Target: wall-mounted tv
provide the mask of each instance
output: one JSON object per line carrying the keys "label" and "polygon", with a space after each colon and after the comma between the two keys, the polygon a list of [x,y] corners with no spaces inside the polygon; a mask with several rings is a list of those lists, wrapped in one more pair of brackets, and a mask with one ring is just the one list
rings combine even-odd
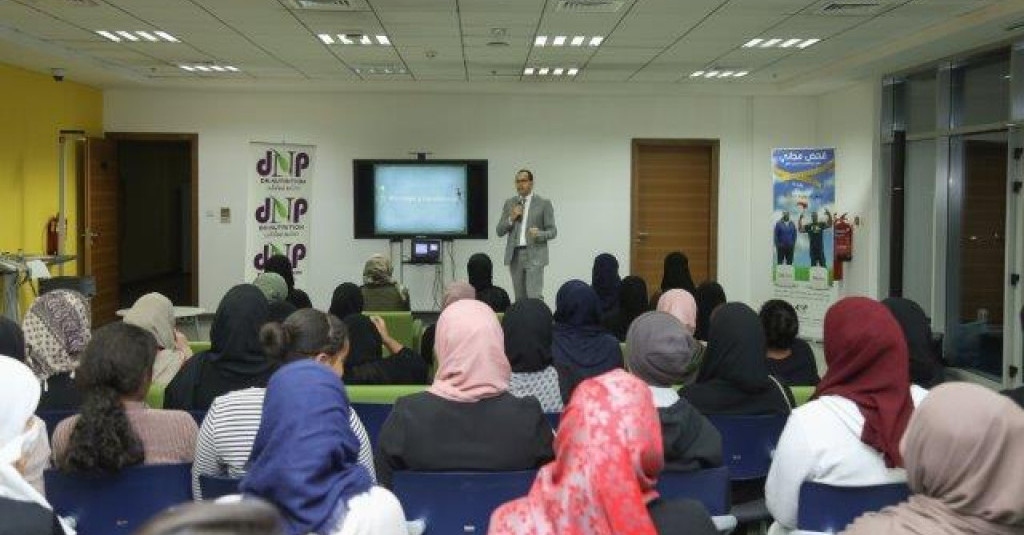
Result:
{"label": "wall-mounted tv", "polygon": [[354,211],[354,238],[406,238],[420,236],[447,239],[461,238],[484,239],[488,238],[487,190],[488,160],[381,160],[353,159]]}

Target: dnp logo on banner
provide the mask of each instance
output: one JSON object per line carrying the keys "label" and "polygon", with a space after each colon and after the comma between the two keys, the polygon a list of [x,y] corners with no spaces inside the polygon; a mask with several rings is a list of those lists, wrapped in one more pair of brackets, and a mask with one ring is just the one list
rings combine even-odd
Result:
{"label": "dnp logo on banner", "polygon": [[268,259],[273,256],[282,255],[287,258],[293,267],[296,283],[304,282],[305,264],[309,257],[309,246],[311,214],[310,194],[315,165],[315,146],[258,143],[252,142],[252,161],[248,183],[246,280],[251,281],[263,270]]}

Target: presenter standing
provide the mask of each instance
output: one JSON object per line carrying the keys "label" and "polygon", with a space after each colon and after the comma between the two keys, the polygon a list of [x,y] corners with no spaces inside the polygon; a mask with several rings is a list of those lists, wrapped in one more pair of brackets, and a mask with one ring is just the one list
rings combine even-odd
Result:
{"label": "presenter standing", "polygon": [[548,251],[547,242],[557,236],[553,207],[551,202],[533,193],[534,178],[531,171],[524,169],[515,174],[515,184],[518,195],[505,201],[496,230],[498,237],[508,235],[504,263],[509,266],[516,301],[531,298],[543,299],[543,271],[548,262]]}

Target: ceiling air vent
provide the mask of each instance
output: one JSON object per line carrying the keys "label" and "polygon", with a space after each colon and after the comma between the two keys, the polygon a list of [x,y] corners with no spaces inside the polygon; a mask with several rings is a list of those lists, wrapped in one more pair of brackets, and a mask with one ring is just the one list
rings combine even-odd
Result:
{"label": "ceiling air vent", "polygon": [[366,11],[370,10],[365,0],[291,0],[291,4],[297,9],[306,10],[351,12]]}
{"label": "ceiling air vent", "polygon": [[828,1],[821,4],[814,12],[819,15],[836,16],[868,16],[876,14],[885,6],[885,2],[868,0],[853,0],[851,1]]}
{"label": "ceiling air vent", "polygon": [[556,11],[560,12],[579,13],[613,13],[619,11],[626,2],[623,0],[559,0],[556,6]]}

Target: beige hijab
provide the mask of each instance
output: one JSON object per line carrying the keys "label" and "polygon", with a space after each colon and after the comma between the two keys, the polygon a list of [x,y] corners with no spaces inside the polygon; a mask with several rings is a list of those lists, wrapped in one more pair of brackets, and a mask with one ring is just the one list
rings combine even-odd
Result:
{"label": "beige hijab", "polygon": [[158,293],[149,293],[139,298],[125,316],[123,322],[137,326],[149,332],[156,338],[157,344],[161,349],[154,362],[153,383],[167,385],[177,373],[186,359],[192,355],[185,338],[175,330],[175,324],[173,304],[168,298]]}
{"label": "beige hijab", "polygon": [[855,535],[881,534],[894,535],[951,535],[982,534],[1005,535],[1024,534],[1024,412],[1009,399],[980,386],[966,383],[947,383],[934,388],[914,413],[903,440],[902,447],[910,489],[914,493],[908,502],[863,516],[853,523],[845,533]]}
{"label": "beige hijab", "polygon": [[371,286],[381,286],[394,284],[392,277],[393,270],[391,262],[387,257],[379,254],[373,254],[366,262],[364,267],[363,278],[364,284]]}

